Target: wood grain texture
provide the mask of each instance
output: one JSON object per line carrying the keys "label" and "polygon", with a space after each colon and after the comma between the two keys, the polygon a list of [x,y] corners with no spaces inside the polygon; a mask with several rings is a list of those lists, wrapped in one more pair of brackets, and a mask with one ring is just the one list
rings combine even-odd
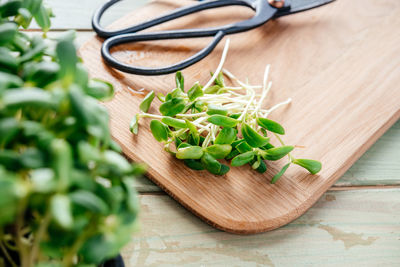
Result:
{"label": "wood grain texture", "polygon": [[140,231],[132,237],[132,242],[122,251],[127,267],[140,266],[324,266],[400,266],[400,189],[370,190],[328,192],[305,214],[293,222],[281,228],[271,232],[249,236],[238,236],[216,230],[200,221],[186,210],[179,206],[167,196],[153,196],[145,195],[139,198],[142,206]]}
{"label": "wood grain texture", "polygon": [[[398,121],[341,177],[334,185],[338,187],[345,186],[350,186],[354,185],[359,186],[388,185],[400,185],[400,122]],[[164,192],[146,177],[139,177],[135,183],[135,189],[139,192]],[[76,34],[76,42],[78,48],[95,35],[93,31],[78,31]],[[64,25],[67,28],[72,28],[76,20],[69,19]],[[51,38],[55,37],[61,33],[57,31],[50,31],[47,35]],[[115,17],[121,14],[114,10],[110,10],[110,16]],[[54,1],[54,6],[60,9],[62,5],[59,1]],[[58,16],[52,20],[58,25]],[[79,17],[73,12],[73,17]],[[29,34],[41,34],[33,32]]]}
{"label": "wood grain texture", "polygon": [[[393,34],[400,26],[400,2],[392,0],[382,5],[372,0],[366,1],[359,0],[350,3],[339,1],[309,13],[299,14],[271,22],[253,31],[232,36],[232,46],[225,67],[241,77],[248,76],[250,81],[261,81],[263,68],[267,62],[273,65],[272,76],[274,87],[270,104],[291,96],[294,103],[283,111],[273,114],[272,118],[282,122],[287,128],[286,143],[307,146],[306,150],[295,153],[294,157],[315,158],[323,161],[324,167],[318,176],[309,175],[299,168],[291,168],[276,185],[269,185],[268,180],[284,163],[271,164],[267,175],[259,175],[245,168],[235,168],[224,177],[217,177],[204,172],[195,172],[184,167],[182,163],[169,156],[153,138],[143,122],[139,136],[133,137],[128,129],[130,118],[137,112],[141,97],[132,94],[128,88],[144,88],[165,92],[174,85],[172,75],[157,77],[144,77],[122,74],[103,65],[98,52],[102,41],[93,39],[81,47],[80,52],[92,75],[108,80],[117,86],[119,90],[113,100],[106,104],[111,114],[111,127],[114,138],[119,142],[128,157],[150,164],[149,176],[154,182],[182,204],[210,224],[226,231],[245,234],[271,230],[290,222],[306,211],[400,116],[400,91],[398,87],[400,80],[400,35]],[[194,41],[189,43],[173,42],[155,46],[147,44],[124,45],[115,50],[115,56],[125,61],[155,64],[165,64],[177,59],[178,55],[189,54],[204,45],[205,40]],[[171,23],[164,27],[179,27],[209,26],[215,17],[224,23],[232,20],[234,9],[225,9],[218,14],[207,12]],[[114,27],[120,27],[147,19],[168,9],[176,7],[177,3],[168,1],[153,1],[134,16],[123,17]],[[221,44],[208,58],[184,71],[189,84],[195,80],[206,81],[208,74],[217,64],[221,50]],[[236,19],[242,19],[249,16],[248,12],[242,12]]]}

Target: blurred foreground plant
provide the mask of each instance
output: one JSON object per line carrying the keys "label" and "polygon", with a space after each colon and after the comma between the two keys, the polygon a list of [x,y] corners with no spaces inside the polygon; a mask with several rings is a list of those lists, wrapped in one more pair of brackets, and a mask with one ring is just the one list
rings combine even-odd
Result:
{"label": "blurred foreground plant", "polygon": [[19,31],[19,27],[27,28],[33,18],[46,32],[49,28],[51,11],[43,6],[40,0],[10,0],[0,2],[0,266],[69,266],[77,264],[97,264],[118,254],[119,250],[130,240],[130,236],[135,227],[138,209],[137,198],[132,186],[134,176],[143,172],[143,165],[131,165],[120,153],[120,147],[111,140],[108,125],[108,114],[104,107],[98,104],[97,99],[103,100],[112,97],[113,89],[110,84],[94,79],[89,79],[88,74],[77,56],[73,41],[74,33],[66,33],[55,41],[38,36],[31,36]]}

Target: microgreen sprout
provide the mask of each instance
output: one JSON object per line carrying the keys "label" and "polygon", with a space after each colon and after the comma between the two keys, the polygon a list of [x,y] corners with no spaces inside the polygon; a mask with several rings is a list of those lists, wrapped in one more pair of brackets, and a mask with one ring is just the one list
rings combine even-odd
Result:
{"label": "microgreen sprout", "polygon": [[[264,173],[267,169],[266,161],[275,161],[287,157],[288,161],[278,173],[272,178],[271,183],[275,183],[285,172],[291,164],[296,164],[306,169],[312,174],[318,173],[321,168],[321,163],[314,160],[294,158],[291,152],[296,147],[285,145],[280,136],[285,134],[284,128],[278,123],[267,118],[271,112],[290,103],[290,98],[269,108],[264,108],[263,104],[272,86],[272,82],[268,80],[270,65],[266,66],[262,85],[251,85],[238,79],[235,75],[223,68],[229,46],[229,38],[225,45],[220,62],[215,72],[211,74],[211,78],[203,87],[198,81],[185,93],[184,77],[180,71],[175,76],[176,87],[166,95],[158,94],[157,97],[162,103],[159,108],[161,115],[147,113],[155,95],[153,91],[147,94],[140,106],[141,113],[135,115],[131,123],[130,128],[133,133],[137,135],[139,119],[144,118],[151,118],[150,127],[152,133],[156,140],[164,144],[164,149],[178,158],[184,161],[185,165],[195,170],[206,170],[217,175],[224,175],[229,171],[229,167],[219,161],[220,159],[231,160],[231,166],[241,166],[247,164],[260,173]],[[278,140],[280,146],[275,146],[270,143],[272,135]],[[235,85],[226,85],[224,77],[229,78]]]}

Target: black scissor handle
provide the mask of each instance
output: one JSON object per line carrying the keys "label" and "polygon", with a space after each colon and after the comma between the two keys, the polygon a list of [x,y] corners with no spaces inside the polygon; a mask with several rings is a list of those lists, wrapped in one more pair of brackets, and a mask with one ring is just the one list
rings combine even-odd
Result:
{"label": "black scissor handle", "polygon": [[165,67],[158,68],[136,67],[117,60],[111,55],[110,50],[113,46],[120,44],[131,42],[146,41],[170,39],[188,38],[187,36],[183,35],[177,31],[172,32],[166,32],[135,34],[125,34],[112,37],[104,41],[101,50],[101,54],[106,63],[114,68],[127,73],[143,75],[159,75],[172,73],[192,65],[204,58],[211,52],[225,35],[224,31],[218,31],[214,37],[211,43],[194,55],[178,63]]}
{"label": "black scissor handle", "polygon": [[[168,14],[146,22],[123,29],[114,31],[108,31],[100,27],[100,20],[102,15],[107,9],[120,0],[110,0],[95,13],[92,22],[94,29],[100,37],[109,38],[104,41],[101,51],[102,56],[106,63],[115,68],[121,71],[133,74],[148,75],[159,75],[172,73],[187,67],[199,61],[211,53],[221,39],[226,35],[250,30],[263,24],[277,14],[278,9],[269,5],[267,0],[217,0],[207,1],[177,9]],[[213,41],[206,47],[194,55],[183,61],[167,67],[157,68],[138,67],[126,64],[115,59],[110,53],[110,49],[118,44],[147,41],[203,37],[209,37],[214,36]],[[239,22],[218,27],[199,29],[189,29],[144,33],[137,32],[180,17],[206,9],[228,6],[239,5],[248,7],[254,10],[255,14],[252,18]]]}
{"label": "black scissor handle", "polygon": [[[122,0],[109,0],[94,13],[92,20],[92,26],[97,35],[103,38],[108,38],[112,36],[124,34],[137,32],[163,23],[169,21],[194,13],[204,10],[209,9],[220,7],[236,5],[246,6],[255,10],[255,1],[249,0],[228,0],[206,1],[192,5],[176,9],[171,12],[167,14],[145,22],[122,29],[113,31],[105,29],[101,27],[100,22],[101,18],[105,11],[118,2]],[[210,35],[215,35],[216,32],[214,32]]]}

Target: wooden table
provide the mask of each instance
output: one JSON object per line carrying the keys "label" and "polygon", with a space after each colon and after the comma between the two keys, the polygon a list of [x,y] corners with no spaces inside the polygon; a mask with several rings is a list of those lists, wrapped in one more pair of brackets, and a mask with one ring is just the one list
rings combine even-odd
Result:
{"label": "wooden table", "polygon": [[[248,236],[241,236],[225,233],[211,227],[187,211],[144,177],[137,180],[136,187],[140,194],[141,211],[140,220],[140,231],[132,237],[132,241],[122,252],[128,266],[311,266],[400,266],[400,120],[374,144],[319,201],[302,216],[293,222],[279,229],[267,233]],[[91,29],[90,20],[93,10],[106,0],[47,0],[57,17],[53,21],[53,29],[48,36],[54,36],[67,29],[76,29],[78,46],[94,35]],[[143,4],[146,0],[124,1],[105,15],[104,23],[108,22]]]}

